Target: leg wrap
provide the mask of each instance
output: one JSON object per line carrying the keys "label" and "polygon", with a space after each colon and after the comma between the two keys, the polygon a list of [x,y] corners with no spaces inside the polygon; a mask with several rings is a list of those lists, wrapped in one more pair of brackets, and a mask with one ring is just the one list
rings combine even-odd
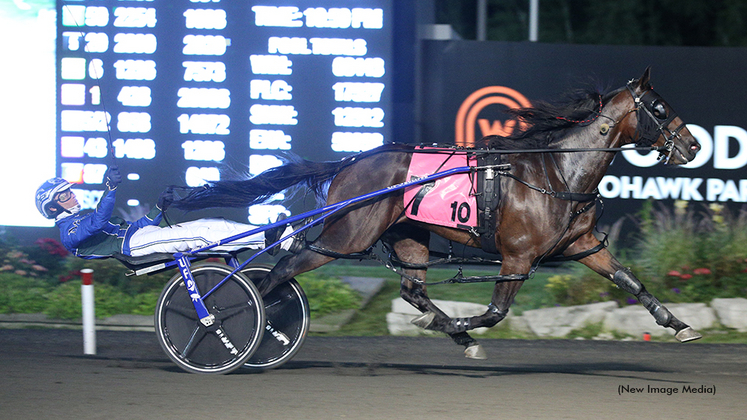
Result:
{"label": "leg wrap", "polygon": [[636,277],[628,269],[623,269],[615,272],[612,281],[622,289],[636,296],[646,309],[651,313],[658,325],[664,326],[668,326],[672,318],[672,314],[654,296],[650,294]]}
{"label": "leg wrap", "polygon": [[613,277],[613,281],[617,286],[626,291],[636,296],[644,289],[640,281],[627,269],[622,269],[615,272]]}
{"label": "leg wrap", "polygon": [[500,310],[492,303],[488,305],[488,310],[484,315],[468,318],[452,318],[444,332],[451,334],[456,334],[464,332],[474,328],[482,327],[486,327],[490,328],[502,320],[507,316],[508,309]]}
{"label": "leg wrap", "polygon": [[463,332],[461,333],[456,333],[450,335],[453,340],[456,344],[461,345],[468,347],[478,342],[467,333]]}
{"label": "leg wrap", "polygon": [[465,332],[470,329],[470,318],[452,318],[449,324],[448,331],[451,333],[460,333]]}
{"label": "leg wrap", "polygon": [[658,325],[667,327],[672,319],[672,315],[667,308],[660,303],[657,298],[652,295],[644,289],[638,297],[639,300],[655,319]]}
{"label": "leg wrap", "polygon": [[484,315],[486,315],[486,319],[484,321],[482,326],[491,327],[495,325],[506,317],[508,313],[509,309],[505,309],[501,310],[491,302],[488,306],[488,312]]}

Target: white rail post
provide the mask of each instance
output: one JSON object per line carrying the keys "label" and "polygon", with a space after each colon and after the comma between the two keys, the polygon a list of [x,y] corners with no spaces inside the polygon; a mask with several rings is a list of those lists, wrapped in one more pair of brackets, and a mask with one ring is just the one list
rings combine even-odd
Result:
{"label": "white rail post", "polygon": [[95,311],[93,281],[93,269],[81,269],[81,275],[82,283],[81,287],[83,336],[84,354],[89,355],[96,355]]}
{"label": "white rail post", "polygon": [[538,42],[539,18],[539,0],[530,0],[529,17],[529,38],[528,36],[530,42]]}

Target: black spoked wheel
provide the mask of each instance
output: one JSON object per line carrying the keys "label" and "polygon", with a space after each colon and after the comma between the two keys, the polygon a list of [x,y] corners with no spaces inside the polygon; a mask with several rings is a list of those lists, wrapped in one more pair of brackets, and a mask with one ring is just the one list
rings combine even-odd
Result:
{"label": "black spoked wheel", "polygon": [[[228,373],[243,365],[258,348],[263,336],[265,321],[264,309],[261,297],[254,284],[241,274],[233,274],[218,288],[203,301],[209,312],[216,317],[213,325],[206,327],[200,322],[180,273],[174,276],[163,290],[156,306],[155,321],[156,332],[159,343],[169,358],[181,368],[189,372],[220,374]],[[194,266],[191,270],[199,291],[203,296],[234,270],[226,265],[209,263]]]}
{"label": "black spoked wheel", "polygon": [[[256,369],[269,369],[279,367],[293,357],[302,346],[308,332],[310,315],[308,301],[304,292],[295,279],[291,279],[276,288],[264,297],[264,307],[267,324],[262,341],[258,349],[246,362],[245,367]],[[256,283],[266,276],[272,267],[265,265],[249,265],[241,272],[248,278]]]}

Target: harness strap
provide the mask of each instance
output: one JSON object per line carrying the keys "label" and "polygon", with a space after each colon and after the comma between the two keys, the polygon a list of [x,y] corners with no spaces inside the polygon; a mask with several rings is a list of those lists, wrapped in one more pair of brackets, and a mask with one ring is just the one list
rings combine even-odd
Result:
{"label": "harness strap", "polygon": [[483,167],[484,169],[478,171],[477,184],[477,192],[476,196],[478,215],[478,231],[482,250],[492,254],[498,254],[495,237],[497,218],[497,208],[501,199],[500,182],[500,173],[493,169],[500,167],[502,155],[489,154],[491,155],[477,155],[477,162],[478,168]]}
{"label": "harness strap", "polygon": [[554,192],[554,194],[550,194],[556,198],[569,201],[584,202],[589,202],[595,200],[599,194],[597,192],[591,193],[583,193],[561,192]]}
{"label": "harness strap", "polygon": [[369,260],[378,259],[373,252],[373,246],[362,252],[358,252],[347,254],[345,254],[330,250],[313,244],[308,244],[307,248],[312,251],[320,254],[338,259],[348,259]]}
{"label": "harness strap", "polygon": [[588,193],[581,193],[563,192],[549,191],[543,188],[538,187],[527,182],[509,173],[501,173],[502,176],[507,176],[528,187],[529,188],[539,192],[559,199],[581,202],[587,202],[595,200],[598,196],[598,192]]}
{"label": "harness strap", "polygon": [[[472,257],[468,258],[460,257],[454,257],[450,254],[443,257],[428,261],[424,263],[412,263],[401,260],[393,251],[389,255],[389,259],[392,265],[403,268],[420,270],[427,269],[432,266],[443,264],[500,264],[503,262],[499,260],[491,260],[479,257]],[[440,255],[446,255],[436,252],[430,252],[430,255],[436,257]]]}
{"label": "harness strap", "polygon": [[596,253],[600,251],[606,247],[605,243],[606,241],[606,234],[605,236],[605,240],[600,243],[594,247],[588,250],[569,256],[557,256],[549,259],[549,261],[555,262],[574,261],[579,260],[588,256]]}

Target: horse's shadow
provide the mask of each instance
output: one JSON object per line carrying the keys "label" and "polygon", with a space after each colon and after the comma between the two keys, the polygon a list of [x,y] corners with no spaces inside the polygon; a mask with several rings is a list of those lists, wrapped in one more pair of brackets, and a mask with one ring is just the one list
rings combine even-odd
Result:
{"label": "horse's shadow", "polygon": [[[637,375],[638,373],[657,374],[675,372],[664,369],[657,369],[647,365],[632,363],[575,363],[502,366],[476,366],[428,364],[387,363],[338,362],[318,361],[290,361],[273,371],[298,371],[320,369],[331,369],[341,376],[387,376],[411,374],[416,374],[438,376],[455,376],[469,378],[483,378],[504,376],[546,374],[559,374],[637,379],[666,382],[687,382],[651,378],[651,375]],[[272,371],[260,371],[244,369],[239,369],[232,374],[246,374],[269,373]]]}
{"label": "horse's shadow", "polygon": [[[230,375],[248,375],[282,373],[284,372],[311,373],[318,370],[332,370],[337,376],[393,376],[414,374],[446,377],[483,378],[524,375],[547,374],[557,374],[634,379],[672,383],[687,383],[687,381],[679,381],[668,379],[655,379],[652,374],[676,373],[675,370],[662,369],[639,363],[611,363],[607,362],[571,363],[553,363],[526,365],[496,366],[473,366],[459,365],[363,362],[303,361],[292,360],[275,369],[251,369],[241,368],[234,371]],[[65,357],[105,361],[112,367],[147,369],[155,368],[162,371],[179,374],[189,374],[177,366],[169,364],[166,358],[114,357],[69,355]]]}

